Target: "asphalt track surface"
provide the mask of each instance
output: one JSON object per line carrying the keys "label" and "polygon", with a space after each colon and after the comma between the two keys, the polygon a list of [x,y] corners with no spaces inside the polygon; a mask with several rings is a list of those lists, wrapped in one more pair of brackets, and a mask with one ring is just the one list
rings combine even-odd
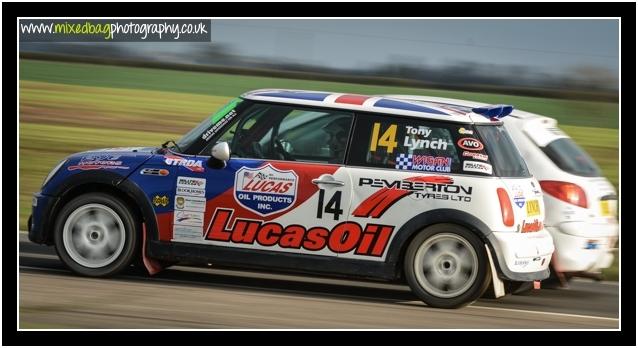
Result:
{"label": "asphalt track surface", "polygon": [[616,282],[571,281],[569,289],[554,290],[548,289],[536,290],[527,295],[510,295],[496,300],[481,299],[466,308],[451,310],[430,308],[412,295],[407,286],[383,283],[229,270],[200,267],[173,266],[154,276],[131,272],[108,279],[87,278],[74,275],[63,266],[52,248],[30,243],[25,233],[20,233],[19,252],[19,329],[312,329],[619,329],[619,288]]}

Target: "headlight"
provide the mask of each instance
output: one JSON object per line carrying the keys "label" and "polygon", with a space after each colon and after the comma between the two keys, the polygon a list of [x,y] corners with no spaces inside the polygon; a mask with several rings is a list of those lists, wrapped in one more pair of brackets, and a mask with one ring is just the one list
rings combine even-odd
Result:
{"label": "headlight", "polygon": [[66,162],[67,160],[65,159],[60,162],[52,169],[44,180],[42,187],[44,187],[47,183],[56,173]]}

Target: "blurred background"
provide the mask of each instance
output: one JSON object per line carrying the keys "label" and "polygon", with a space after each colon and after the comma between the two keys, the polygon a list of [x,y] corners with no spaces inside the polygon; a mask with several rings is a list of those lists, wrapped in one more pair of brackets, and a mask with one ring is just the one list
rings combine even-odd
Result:
{"label": "blurred background", "polygon": [[[612,19],[492,20],[478,19],[423,19],[415,20],[359,19],[327,20],[213,19],[211,43],[21,43],[19,66],[19,196],[19,228],[26,231],[32,193],[38,191],[44,178],[57,162],[72,153],[101,147],[157,145],[169,139],[177,139],[232,98],[249,90],[263,88],[291,88],[367,94],[414,94],[464,99],[482,102],[512,104],[515,108],[559,119],[559,126],[592,156],[618,191],[619,61],[618,21]],[[618,278],[616,264],[607,271],[607,279]]]}

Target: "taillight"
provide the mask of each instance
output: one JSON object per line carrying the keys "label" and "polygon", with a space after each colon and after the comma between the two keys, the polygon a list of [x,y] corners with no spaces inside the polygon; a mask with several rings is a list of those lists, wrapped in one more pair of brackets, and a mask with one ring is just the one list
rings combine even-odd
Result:
{"label": "taillight", "polygon": [[510,226],[510,227],[514,225],[514,214],[511,202],[508,194],[506,190],[502,188],[497,188],[497,193],[499,200],[501,211],[503,222],[505,226]]}
{"label": "taillight", "polygon": [[542,190],[554,197],[563,201],[583,208],[587,208],[588,206],[585,192],[581,187],[575,184],[566,182],[556,181],[540,181],[540,183]]}

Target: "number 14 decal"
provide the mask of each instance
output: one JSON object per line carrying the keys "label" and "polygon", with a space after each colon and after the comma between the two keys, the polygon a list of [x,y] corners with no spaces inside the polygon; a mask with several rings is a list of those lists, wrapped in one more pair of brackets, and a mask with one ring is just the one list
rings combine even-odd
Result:
{"label": "number 14 decal", "polygon": [[397,129],[397,124],[391,124],[385,131],[381,136],[379,136],[381,125],[379,122],[375,123],[374,122],[372,136],[369,150],[373,152],[377,151],[377,147],[386,147],[387,153],[391,155],[398,144],[396,139]]}
{"label": "number 14 decal", "polygon": [[333,214],[334,220],[339,220],[339,216],[343,214],[343,209],[341,209],[341,201],[342,191],[337,190],[324,207],[324,202],[325,190],[320,188],[319,193],[319,199],[317,211],[317,218],[321,219],[324,212],[328,214]]}

